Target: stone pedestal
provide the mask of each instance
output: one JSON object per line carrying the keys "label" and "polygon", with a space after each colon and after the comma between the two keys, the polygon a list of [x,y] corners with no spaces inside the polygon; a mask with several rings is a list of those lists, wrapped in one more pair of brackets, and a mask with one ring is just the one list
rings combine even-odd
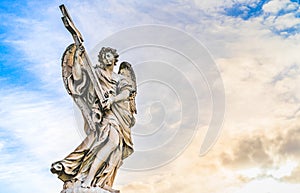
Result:
{"label": "stone pedestal", "polygon": [[80,188],[76,188],[72,187],[74,188],[70,188],[64,189],[60,192],[63,193],[112,193],[108,191],[98,187],[84,188],[78,187]]}
{"label": "stone pedestal", "polygon": [[99,187],[82,188],[81,186],[81,182],[78,181],[74,182],[69,182],[71,181],[64,183],[63,190],[59,193],[120,193],[120,191],[118,190],[110,190],[112,191],[105,190]]}

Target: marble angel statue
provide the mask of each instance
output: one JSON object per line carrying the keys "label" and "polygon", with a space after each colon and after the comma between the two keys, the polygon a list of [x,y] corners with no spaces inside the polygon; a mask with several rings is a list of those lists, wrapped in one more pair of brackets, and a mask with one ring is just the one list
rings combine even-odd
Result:
{"label": "marble angel statue", "polygon": [[104,47],[99,51],[98,58],[99,65],[93,66],[89,60],[86,52],[82,44],[83,40],[79,32],[75,27],[64,5],[60,6],[63,16],[62,18],[66,27],[71,33],[74,39],[75,43],[68,46],[62,57],[62,74],[64,83],[67,90],[82,113],[84,121],[84,128],[86,133],[86,137],[79,146],[62,160],[55,162],[51,165],[51,172],[57,174],[59,179],[64,182],[62,193],[92,192],[103,193],[109,192],[114,193],[120,192],[112,188],[117,171],[122,164],[123,160],[133,153],[133,146],[130,129],[135,123],[134,115],[136,112],[135,98],[137,90],[135,74],[131,65],[127,62],[121,62],[118,73],[113,72],[118,60],[118,54],[115,49],[108,47]]}

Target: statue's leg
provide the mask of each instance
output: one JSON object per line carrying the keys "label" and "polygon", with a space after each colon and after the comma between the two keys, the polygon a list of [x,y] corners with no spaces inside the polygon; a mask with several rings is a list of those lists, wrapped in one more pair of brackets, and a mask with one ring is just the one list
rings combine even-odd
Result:
{"label": "statue's leg", "polygon": [[[70,166],[72,166],[76,168],[74,165],[75,161],[76,162],[80,163],[76,160],[80,160],[84,155],[84,151],[88,150],[91,146],[94,141],[95,137],[96,137],[94,132],[87,135],[87,136],[77,148],[62,160],[56,162],[51,165],[51,169],[50,169],[52,173],[57,173],[57,174],[63,171],[64,173],[66,168],[69,168],[69,175],[71,171]],[[72,163],[68,163],[71,162],[68,160],[73,160]],[[81,153],[78,152],[83,152]]]}
{"label": "statue's leg", "polygon": [[86,178],[82,184],[81,187],[85,188],[89,188],[91,185],[91,183],[100,167],[107,159],[112,152],[118,147],[119,143],[119,134],[115,128],[112,127],[111,126],[108,140],[101,150],[97,153],[96,157],[93,162],[90,169],[88,174]]}

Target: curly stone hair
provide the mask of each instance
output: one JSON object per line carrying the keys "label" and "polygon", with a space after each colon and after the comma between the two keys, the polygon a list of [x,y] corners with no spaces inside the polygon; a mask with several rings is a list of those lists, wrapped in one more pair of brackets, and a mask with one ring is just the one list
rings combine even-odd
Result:
{"label": "curly stone hair", "polygon": [[101,68],[104,68],[105,66],[103,62],[103,57],[102,57],[104,54],[109,52],[112,53],[115,59],[115,66],[118,61],[118,58],[119,56],[116,49],[115,49],[108,47],[102,47],[98,55],[98,61]]}

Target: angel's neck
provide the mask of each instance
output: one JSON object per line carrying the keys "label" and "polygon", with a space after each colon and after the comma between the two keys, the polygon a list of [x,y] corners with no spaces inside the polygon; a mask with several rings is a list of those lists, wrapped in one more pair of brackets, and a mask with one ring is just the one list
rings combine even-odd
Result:
{"label": "angel's neck", "polygon": [[107,66],[107,68],[105,69],[109,76],[110,74],[110,77],[113,73],[114,65],[110,65],[112,66]]}

